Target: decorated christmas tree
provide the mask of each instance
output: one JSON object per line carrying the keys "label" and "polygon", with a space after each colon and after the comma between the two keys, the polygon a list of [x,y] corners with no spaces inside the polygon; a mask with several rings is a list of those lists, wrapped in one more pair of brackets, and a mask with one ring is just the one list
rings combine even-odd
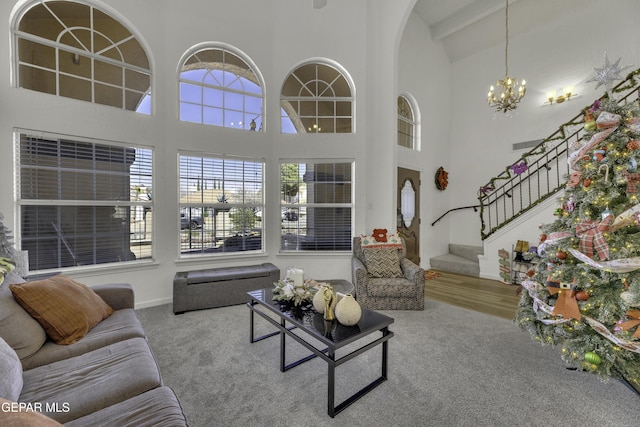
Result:
{"label": "decorated christmas tree", "polygon": [[4,218],[3,213],[0,213],[0,258],[8,258],[14,261],[16,271],[20,276],[25,277],[28,273],[28,262],[25,256],[26,253],[22,253],[16,250],[13,244],[13,236],[11,230],[3,224]]}
{"label": "decorated christmas tree", "polygon": [[[543,225],[538,252],[542,259],[531,278],[523,282],[524,289],[515,320],[520,327],[530,333],[535,341],[559,347],[561,356],[567,366],[591,372],[603,378],[622,378],[640,392],[640,205],[637,192],[640,179],[637,163],[640,158],[640,106],[637,102],[617,101],[612,90],[613,81],[621,79],[620,59],[611,65],[605,54],[605,66],[595,69],[597,75],[590,80],[606,87],[607,94],[584,111],[584,133],[581,139],[571,144],[569,159],[570,172],[563,196],[559,198],[560,206],[555,212],[556,218],[553,223]],[[633,80],[636,72],[628,76]]]}
{"label": "decorated christmas tree", "polygon": [[3,214],[0,212],[0,257],[15,258],[16,252],[13,246],[13,237],[10,229],[5,226],[3,222],[4,218]]}

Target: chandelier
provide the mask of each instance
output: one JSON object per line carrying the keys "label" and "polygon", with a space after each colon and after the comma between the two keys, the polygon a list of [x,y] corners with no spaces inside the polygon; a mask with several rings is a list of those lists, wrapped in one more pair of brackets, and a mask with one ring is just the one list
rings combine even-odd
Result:
{"label": "chandelier", "polygon": [[505,46],[505,75],[504,79],[498,80],[496,84],[496,89],[492,84],[488,94],[488,102],[489,106],[495,108],[496,111],[501,111],[505,113],[509,111],[517,108],[517,104],[522,100],[526,92],[526,82],[524,78],[520,84],[517,78],[509,77],[508,72],[508,0],[506,0],[505,37],[506,41]]}

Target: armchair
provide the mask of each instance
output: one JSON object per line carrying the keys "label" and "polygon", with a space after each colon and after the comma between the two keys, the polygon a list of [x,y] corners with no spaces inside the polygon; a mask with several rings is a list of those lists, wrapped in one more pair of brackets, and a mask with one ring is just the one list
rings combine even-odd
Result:
{"label": "armchair", "polygon": [[[406,251],[403,240],[402,249],[397,249],[397,256],[399,267],[393,266],[387,271],[381,271],[380,266],[395,262],[395,253],[390,260],[379,261],[374,259],[361,248],[361,237],[353,237],[352,280],[354,284],[357,300],[364,306],[371,309],[394,310],[424,310],[424,300],[425,270],[405,257]],[[367,266],[372,267],[368,270]]]}

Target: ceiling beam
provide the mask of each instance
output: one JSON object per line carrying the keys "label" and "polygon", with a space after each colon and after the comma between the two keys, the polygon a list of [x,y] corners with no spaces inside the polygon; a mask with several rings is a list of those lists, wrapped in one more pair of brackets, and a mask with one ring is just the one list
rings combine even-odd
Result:
{"label": "ceiling beam", "polygon": [[[475,1],[460,9],[446,18],[434,24],[430,27],[432,40],[438,41],[484,18],[489,15],[505,8],[506,4],[506,0],[475,0]],[[511,5],[518,0],[510,0]]]}

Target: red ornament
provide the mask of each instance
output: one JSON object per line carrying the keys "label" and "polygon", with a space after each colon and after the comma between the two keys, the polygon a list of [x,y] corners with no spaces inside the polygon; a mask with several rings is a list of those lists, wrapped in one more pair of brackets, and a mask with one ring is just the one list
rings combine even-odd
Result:
{"label": "red ornament", "polygon": [[590,296],[589,293],[583,290],[581,290],[576,292],[575,297],[577,300],[584,301],[588,300]]}
{"label": "red ornament", "polygon": [[563,251],[559,251],[556,253],[556,257],[560,260],[565,260],[567,257],[567,253]]}
{"label": "red ornament", "polygon": [[540,239],[540,243],[544,242],[546,240],[547,236],[546,234],[541,234],[539,238]]}
{"label": "red ornament", "polygon": [[640,142],[636,140],[632,140],[628,142],[626,146],[628,150],[636,150],[640,148]]}
{"label": "red ornament", "polygon": [[591,180],[587,178],[587,179],[584,180],[583,184],[585,188],[590,186],[591,182]]}

